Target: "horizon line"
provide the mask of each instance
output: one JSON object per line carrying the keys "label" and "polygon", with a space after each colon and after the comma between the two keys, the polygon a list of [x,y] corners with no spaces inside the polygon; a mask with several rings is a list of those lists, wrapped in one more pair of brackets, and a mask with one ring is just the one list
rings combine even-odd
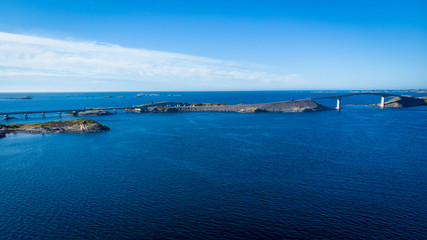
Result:
{"label": "horizon line", "polygon": [[0,93],[120,93],[124,93],[128,92],[131,93],[136,92],[134,93],[141,92],[265,92],[270,91],[268,92],[279,91],[410,91],[423,90],[427,90],[427,88],[409,88],[407,89],[301,89],[273,90],[269,89],[263,90],[145,90],[137,91],[133,90],[115,91],[107,91],[103,90],[97,91],[4,91]]}

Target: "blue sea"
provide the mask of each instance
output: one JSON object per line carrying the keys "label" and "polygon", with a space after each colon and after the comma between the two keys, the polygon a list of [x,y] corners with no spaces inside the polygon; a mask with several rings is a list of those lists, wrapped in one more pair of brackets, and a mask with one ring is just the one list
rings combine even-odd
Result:
{"label": "blue sea", "polygon": [[[113,115],[87,117],[109,126],[112,130],[100,133],[38,135],[34,134],[12,134],[0,140],[0,239],[427,239],[427,107],[419,107],[396,109],[354,106],[348,104],[378,103],[380,99],[375,96],[356,96],[342,99],[343,110],[308,113],[192,113],[142,114],[119,112]],[[136,96],[138,92],[92,93],[0,93],[0,112],[130,106],[160,101],[240,103],[259,103],[342,94],[348,92],[284,91],[253,92],[156,92],[159,96]],[[68,120],[76,117],[51,113],[42,118],[40,114],[33,114],[27,119],[17,114],[18,119],[0,120],[0,124],[40,122],[52,120]],[[335,107],[334,99],[318,101],[326,106]],[[32,100],[6,99],[32,95]]]}

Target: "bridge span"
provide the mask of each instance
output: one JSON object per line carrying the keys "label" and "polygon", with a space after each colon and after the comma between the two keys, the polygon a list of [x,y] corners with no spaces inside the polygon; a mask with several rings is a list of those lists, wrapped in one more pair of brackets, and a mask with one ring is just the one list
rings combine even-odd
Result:
{"label": "bridge span", "polygon": [[105,107],[103,108],[93,108],[75,109],[49,110],[33,111],[29,111],[9,112],[0,112],[0,116],[3,115],[3,119],[5,120],[9,119],[10,114],[11,115],[19,115],[23,114],[25,118],[28,118],[28,114],[42,114],[42,118],[43,116],[44,118],[46,113],[58,113],[59,116],[62,116],[62,113],[70,112],[73,113],[88,111],[101,110],[113,110],[115,114],[118,110],[130,108],[132,107]]}
{"label": "bridge span", "polygon": [[356,93],[337,95],[331,96],[327,96],[321,97],[311,98],[312,100],[325,99],[337,99],[337,104],[336,109],[339,110],[341,109],[341,98],[349,97],[353,96],[364,95],[374,95],[379,96],[381,97],[380,108],[383,109],[385,105],[385,97],[392,97],[411,98],[409,97],[408,97],[400,95],[383,93],[377,93],[371,92],[373,93]]}

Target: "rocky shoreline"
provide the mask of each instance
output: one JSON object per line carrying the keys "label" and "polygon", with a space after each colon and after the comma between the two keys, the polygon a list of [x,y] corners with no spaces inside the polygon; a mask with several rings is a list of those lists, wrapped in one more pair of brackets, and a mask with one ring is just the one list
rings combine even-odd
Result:
{"label": "rocky shoreline", "polygon": [[163,102],[141,105],[131,108],[125,109],[125,111],[141,113],[160,113],[183,112],[229,112],[248,113],[271,112],[314,112],[326,110],[332,110],[332,108],[326,107],[315,102],[309,99],[305,99],[303,100],[293,100],[280,102],[257,104],[242,104],[230,105],[218,103],[196,103],[174,102]]}
{"label": "rocky shoreline", "polygon": [[70,133],[94,133],[109,130],[109,127],[101,124],[93,120],[87,119],[75,119],[77,120],[61,121],[51,121],[43,123],[14,124],[0,125],[0,138],[4,137],[8,134],[13,133],[27,133],[48,134],[52,134],[65,132]]}

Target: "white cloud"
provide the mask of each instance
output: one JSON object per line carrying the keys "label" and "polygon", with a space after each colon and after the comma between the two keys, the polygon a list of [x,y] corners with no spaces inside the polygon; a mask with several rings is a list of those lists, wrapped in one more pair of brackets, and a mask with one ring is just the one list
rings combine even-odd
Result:
{"label": "white cloud", "polygon": [[[297,86],[301,86],[302,80],[297,74],[283,75],[278,75],[259,70],[255,68],[234,62],[166,52],[127,48],[116,45],[93,42],[80,42],[6,33],[0,32],[0,83],[7,81],[7,86],[23,84],[35,84],[49,78],[56,79],[49,81],[49,84],[57,84],[58,90],[63,90],[61,84],[65,82],[74,90],[97,90],[96,83],[102,82],[106,85],[97,89],[102,90],[132,90],[136,85],[143,89],[146,85],[155,90],[215,90],[282,89]],[[87,83],[90,89],[78,89],[82,83]],[[116,85],[124,85],[119,89],[104,89]]]}

